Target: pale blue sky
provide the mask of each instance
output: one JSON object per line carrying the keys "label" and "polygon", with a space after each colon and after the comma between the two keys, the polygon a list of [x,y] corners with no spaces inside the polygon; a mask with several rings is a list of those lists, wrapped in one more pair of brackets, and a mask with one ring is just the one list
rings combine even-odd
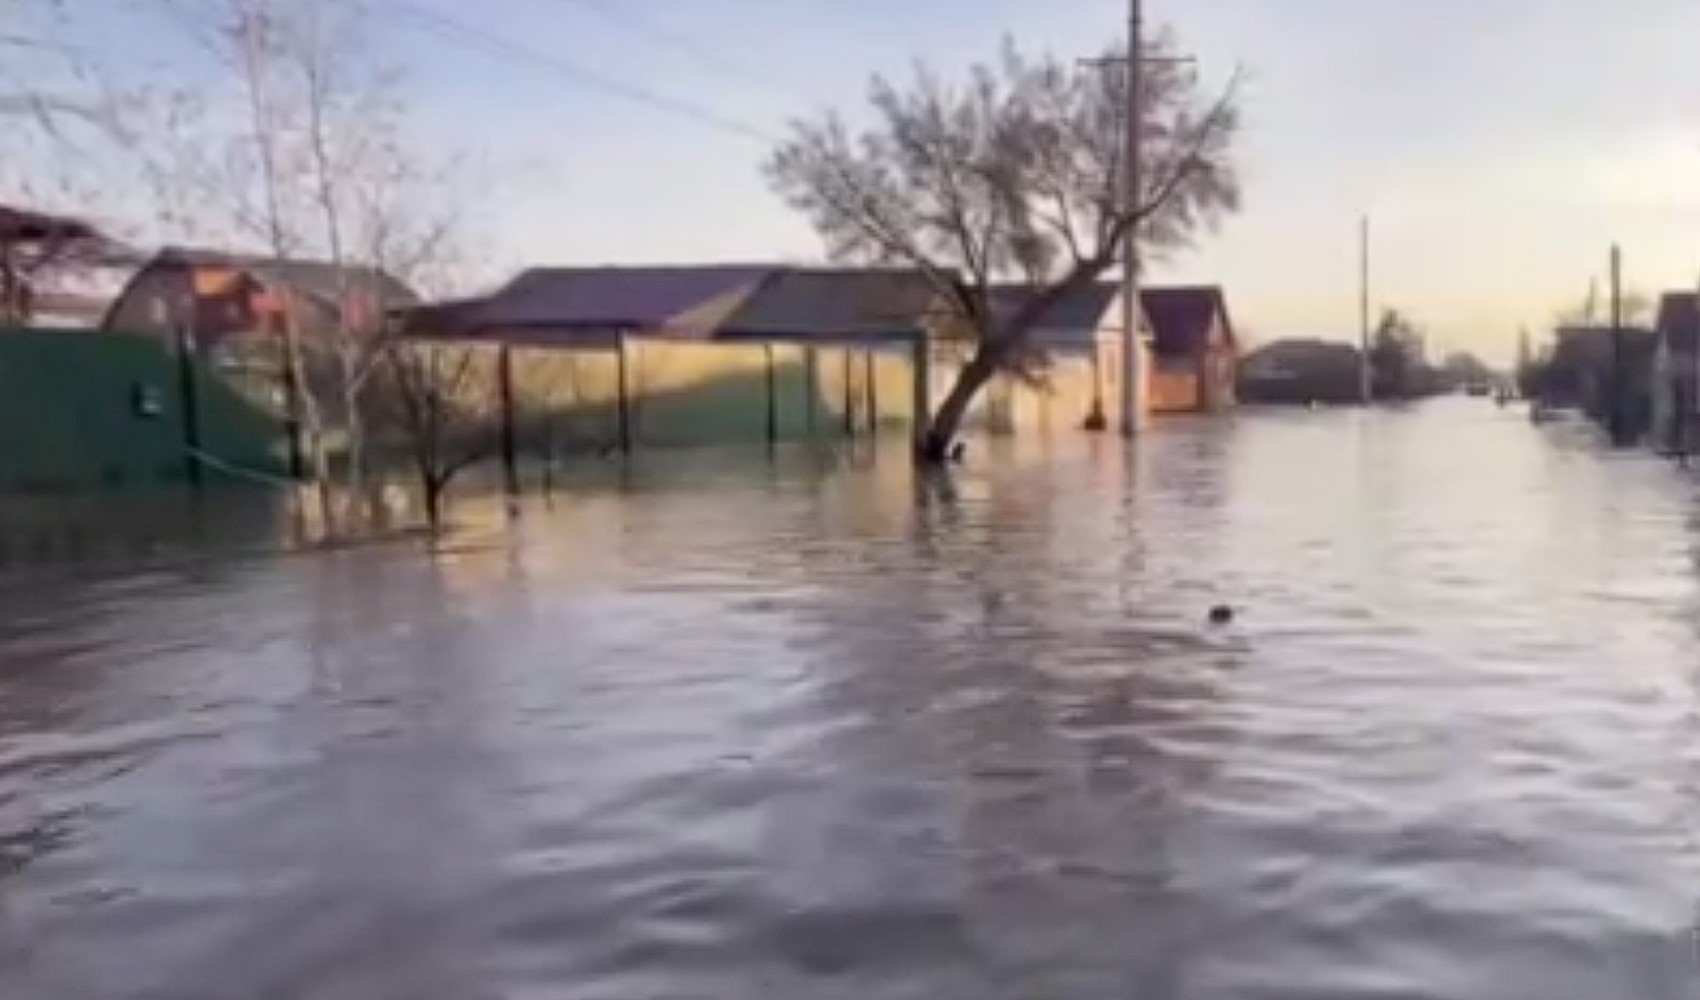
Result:
{"label": "pale blue sky", "polygon": [[[1700,275],[1700,61],[1700,2],[1673,0],[1147,0],[1152,22],[1173,24],[1213,80],[1246,66],[1245,210],[1189,253],[1161,267],[1157,278],[1221,281],[1227,287],[1242,324],[1259,337],[1348,334],[1356,324],[1356,216],[1374,216],[1376,297],[1414,312],[1440,342],[1508,357],[1519,323],[1541,328],[1561,304],[1582,297],[1614,238],[1623,242],[1634,286],[1692,286]],[[434,133],[484,164],[479,206],[492,221],[486,242],[503,263],[813,258],[819,247],[805,225],[767,193],[758,169],[764,144],[581,85],[552,72],[434,36],[395,18],[384,35],[412,72],[413,92]],[[411,0],[574,63],[775,131],[790,116],[832,105],[856,107],[869,72],[902,70],[916,56],[950,68],[993,51],[1003,34],[1054,52],[1092,54],[1121,32],[1124,0]],[[596,8],[611,5],[694,41],[708,59],[660,43]]]}

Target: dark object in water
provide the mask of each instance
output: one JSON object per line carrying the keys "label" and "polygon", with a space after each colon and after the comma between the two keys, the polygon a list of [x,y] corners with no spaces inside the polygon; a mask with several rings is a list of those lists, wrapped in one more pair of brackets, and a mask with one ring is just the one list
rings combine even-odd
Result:
{"label": "dark object in water", "polygon": [[1226,625],[1232,623],[1235,617],[1235,611],[1228,605],[1217,605],[1210,610],[1208,618],[1211,625]]}

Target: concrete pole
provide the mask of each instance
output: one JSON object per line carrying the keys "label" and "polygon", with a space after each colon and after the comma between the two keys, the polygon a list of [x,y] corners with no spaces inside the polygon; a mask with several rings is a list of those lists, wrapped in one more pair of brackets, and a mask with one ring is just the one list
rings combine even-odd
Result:
{"label": "concrete pole", "polygon": [[1360,256],[1360,300],[1359,304],[1360,320],[1360,400],[1365,406],[1373,402],[1373,370],[1371,360],[1372,337],[1371,322],[1370,265],[1370,219],[1365,214],[1360,220],[1359,246]]}
{"label": "concrete pole", "polygon": [[1122,211],[1134,219],[1123,235],[1123,282],[1121,312],[1122,338],[1121,430],[1124,437],[1134,438],[1144,430],[1147,422],[1144,361],[1141,325],[1139,228],[1137,217],[1143,196],[1142,147],[1142,83],[1143,25],[1142,0],[1130,0],[1126,78],[1127,100],[1122,188]]}
{"label": "concrete pole", "polygon": [[1623,446],[1629,443],[1626,406],[1629,386],[1625,368],[1623,299],[1622,292],[1622,255],[1620,247],[1614,243],[1610,252],[1610,291],[1612,366],[1608,412],[1609,429],[1614,446]]}

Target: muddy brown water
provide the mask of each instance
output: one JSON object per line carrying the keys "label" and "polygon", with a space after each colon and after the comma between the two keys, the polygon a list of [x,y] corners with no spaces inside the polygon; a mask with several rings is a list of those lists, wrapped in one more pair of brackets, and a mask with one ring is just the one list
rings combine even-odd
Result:
{"label": "muddy brown water", "polygon": [[[899,447],[850,457],[705,454],[653,457],[625,474],[589,474],[509,521],[496,502],[463,502],[464,528],[435,556],[413,542],[277,559],[222,544],[239,524],[265,534],[265,505],[138,526],[135,540],[69,566],[13,566],[0,577],[0,997],[363,1000],[434,998],[1184,998],[1188,1000],[1678,1000],[1700,996],[1700,555],[1695,481],[1653,457],[1603,454],[1577,432],[1462,400],[1402,413],[1248,413],[1228,424],[1170,423],[1129,457],[1113,439],[976,450],[951,479],[916,482]],[[1241,612],[1227,629],[1204,622],[1221,601]]]}

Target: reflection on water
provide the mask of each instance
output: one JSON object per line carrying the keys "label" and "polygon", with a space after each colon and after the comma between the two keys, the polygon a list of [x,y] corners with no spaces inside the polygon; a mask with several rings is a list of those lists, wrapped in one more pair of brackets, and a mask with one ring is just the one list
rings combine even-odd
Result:
{"label": "reflection on water", "polygon": [[[494,502],[435,557],[413,545],[50,576],[0,591],[0,994],[24,998],[809,997],[1606,999],[1694,997],[1700,810],[1695,505],[1680,473],[1653,460],[1605,454],[1487,407],[1455,403],[1406,414],[1275,414],[1165,428],[1130,461],[1109,438],[1044,450],[995,447],[949,479],[912,477],[899,450],[843,460],[679,455],[527,505],[511,523]],[[1203,610],[1222,600],[1243,610],[1232,629],[1205,628]]]}

